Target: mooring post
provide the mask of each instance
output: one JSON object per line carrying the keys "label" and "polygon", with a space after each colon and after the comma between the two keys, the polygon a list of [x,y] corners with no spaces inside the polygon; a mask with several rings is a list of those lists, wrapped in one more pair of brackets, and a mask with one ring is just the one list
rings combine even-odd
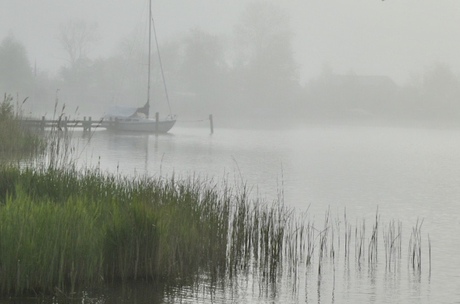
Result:
{"label": "mooring post", "polygon": [[66,116],[64,120],[64,129],[67,134],[68,131],[68,117]]}
{"label": "mooring post", "polygon": [[90,132],[91,132],[92,124],[92,118],[90,115],[88,123],[88,128],[86,129]]}
{"label": "mooring post", "polygon": [[213,133],[213,128],[214,130],[213,125],[213,117],[211,113],[209,116],[210,126],[210,130],[212,135]]}
{"label": "mooring post", "polygon": [[84,133],[86,130],[87,132],[87,128],[86,115],[85,117],[84,115],[82,125]]}
{"label": "mooring post", "polygon": [[51,124],[53,127],[55,123],[56,125],[56,127],[58,131],[63,131],[63,127],[64,121],[62,116],[61,115],[57,121],[51,121]]}
{"label": "mooring post", "polygon": [[155,133],[158,134],[159,132],[159,112],[156,112],[155,116],[156,120],[156,124],[155,128],[156,126]]}
{"label": "mooring post", "polygon": [[46,130],[45,129],[45,116],[42,116],[41,126],[40,126],[42,131]]}

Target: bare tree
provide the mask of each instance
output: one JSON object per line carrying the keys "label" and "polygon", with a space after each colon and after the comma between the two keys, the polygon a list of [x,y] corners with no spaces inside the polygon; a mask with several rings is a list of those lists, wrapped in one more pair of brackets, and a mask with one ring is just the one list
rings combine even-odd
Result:
{"label": "bare tree", "polygon": [[72,20],[61,26],[60,32],[58,36],[58,39],[63,49],[67,54],[70,66],[73,67],[82,60],[87,59],[88,52],[98,39],[97,28],[97,23],[89,24],[82,20]]}
{"label": "bare tree", "polygon": [[299,88],[297,65],[293,56],[292,39],[292,33],[290,28],[288,15],[277,5],[268,2],[258,1],[248,5],[235,29],[236,56],[233,70],[239,75],[234,79],[239,79],[238,87],[240,95],[233,98],[244,104],[250,111],[251,107],[255,113],[264,117],[273,116],[279,117],[281,113],[293,107],[288,103],[293,101],[294,92]]}
{"label": "bare tree", "polygon": [[14,37],[13,35],[8,36],[0,42],[0,90],[2,93],[7,92],[15,93],[21,91],[29,89],[31,86],[33,78],[33,72],[29,60],[27,56],[27,52],[23,44]]}

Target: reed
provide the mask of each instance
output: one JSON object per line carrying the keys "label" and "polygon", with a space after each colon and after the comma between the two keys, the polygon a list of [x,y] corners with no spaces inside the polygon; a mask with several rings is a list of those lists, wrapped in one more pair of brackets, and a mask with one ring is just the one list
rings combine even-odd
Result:
{"label": "reed", "polygon": [[0,259],[2,267],[2,275],[0,281],[0,289],[2,293],[22,294],[28,291],[41,292],[52,292],[54,288],[67,289],[71,291],[75,290],[77,282],[85,281],[88,285],[97,281],[101,272],[102,257],[98,254],[101,238],[101,230],[98,229],[96,220],[100,211],[83,199],[69,199],[63,204],[57,204],[45,199],[35,202],[26,193],[21,187],[17,186],[15,197],[9,196],[1,210],[0,215],[1,220],[0,229]]}
{"label": "reed", "polygon": [[429,235],[428,233],[428,238],[429,254],[429,277],[431,277],[431,256],[432,252],[431,245],[431,240]]}
{"label": "reed", "polygon": [[3,203],[0,207],[1,224],[0,229],[0,262],[2,266],[0,280],[0,292],[5,293],[21,293],[27,290],[51,292],[55,286],[61,290],[74,290],[77,285],[91,285],[100,280],[114,282],[140,279],[171,280],[188,277],[199,269],[225,270],[229,208],[229,200],[195,180],[181,182],[145,179],[130,181],[91,171],[83,174],[73,170],[64,171],[54,169],[38,170],[29,168],[22,170],[3,166],[0,183],[1,198]]}
{"label": "reed", "polygon": [[376,264],[378,259],[378,234],[379,220],[378,209],[377,209],[374,226],[373,225],[371,236],[368,247],[368,263],[371,264]]}
{"label": "reed", "polygon": [[401,244],[402,224],[399,220],[396,224],[396,220],[391,220],[388,225],[388,227],[383,233],[385,253],[385,266],[388,271],[394,270],[396,269],[397,261],[399,261],[401,257]]}
{"label": "reed", "polygon": [[[15,112],[13,104],[13,96],[4,93],[3,101],[0,104],[0,158],[14,159],[19,156],[24,157],[28,157],[34,155],[43,151],[45,142],[39,135],[29,130],[22,127],[19,122],[20,115],[20,111]],[[27,97],[22,101],[21,106],[27,101]]]}
{"label": "reed", "polygon": [[[53,126],[44,133],[45,143],[46,141],[45,152],[42,158],[37,161],[41,161],[40,166],[46,166],[50,168],[62,168],[74,166],[77,159],[78,158],[77,151],[78,150],[73,137],[73,132],[66,127],[62,127],[64,120],[66,120],[66,104],[60,104],[57,91],[54,106],[52,117],[52,121],[57,120],[58,124]],[[78,106],[75,112],[77,112]]]}
{"label": "reed", "polygon": [[421,271],[422,263],[422,243],[421,228],[423,223],[422,219],[421,222],[418,218],[417,221],[414,227],[413,227],[409,242],[409,255],[408,253],[409,259],[409,265],[411,265],[413,270],[417,271]]}
{"label": "reed", "polygon": [[4,294],[31,292],[52,292],[56,288],[67,291],[109,282],[128,282],[134,280],[152,280],[172,283],[191,279],[202,271],[216,278],[243,270],[249,270],[256,260],[259,269],[270,281],[278,275],[283,255],[287,223],[291,215],[288,209],[276,202],[272,205],[250,203],[246,189],[236,195],[225,184],[223,191],[217,185],[195,179],[188,180],[141,178],[130,179],[104,174],[98,170],[77,171],[74,167],[58,169],[51,166],[18,168],[4,165],[0,167],[0,216],[2,220],[0,228],[0,265],[9,265],[1,267],[0,292]]}
{"label": "reed", "polygon": [[327,253],[327,244],[328,236],[330,229],[330,222],[329,224],[330,216],[330,210],[328,209],[325,216],[324,224],[324,228],[319,234],[319,243],[318,254],[319,258],[318,265],[318,274],[321,275],[321,270],[323,257],[328,254]]}
{"label": "reed", "polygon": [[350,250],[351,239],[352,233],[351,234],[352,229],[351,225],[348,221],[347,219],[346,208],[344,211],[344,257],[346,262],[349,262]]}
{"label": "reed", "polygon": [[[10,294],[72,292],[91,286],[122,282],[127,283],[140,280],[166,283],[170,285],[194,282],[204,273],[214,282],[252,273],[267,284],[275,284],[285,269],[291,278],[297,280],[299,265],[306,265],[306,271],[314,271],[311,266],[316,262],[318,277],[323,274],[323,264],[327,255],[334,264],[340,248],[341,222],[331,218],[330,209],[326,213],[321,227],[318,231],[306,214],[297,215],[278,199],[271,204],[249,199],[249,191],[245,185],[236,189],[229,187],[225,181],[222,185],[192,177],[187,179],[138,177],[130,178],[106,174],[97,169],[76,170],[73,165],[64,169],[51,166],[18,168],[14,166],[0,165],[0,294]],[[401,258],[401,223],[393,221],[383,226],[377,211],[367,245],[365,220],[357,221],[353,228],[344,212],[344,256],[347,263],[353,247],[357,266],[367,259],[369,266],[377,265],[379,250],[379,227],[388,227],[382,231],[387,266]],[[417,222],[411,237],[409,247],[410,264],[417,269],[421,269],[421,223]]]}
{"label": "reed", "polygon": [[358,221],[355,228],[355,260],[357,261],[358,265],[361,265],[365,255],[365,248],[364,246],[366,225],[365,223],[365,219],[363,219],[361,225],[358,224]]}
{"label": "reed", "polygon": [[306,235],[307,239],[307,252],[306,265],[308,266],[312,264],[312,261],[314,257],[314,250],[316,246],[316,231],[314,227],[314,223],[313,222],[307,225],[307,231]]}

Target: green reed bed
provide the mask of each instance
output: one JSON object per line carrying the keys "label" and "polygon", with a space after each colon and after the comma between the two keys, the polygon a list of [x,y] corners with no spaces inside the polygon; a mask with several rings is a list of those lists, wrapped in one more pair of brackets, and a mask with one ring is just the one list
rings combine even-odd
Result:
{"label": "green reed bed", "polygon": [[197,180],[182,181],[141,178],[132,180],[105,175],[95,171],[80,173],[74,170],[41,169],[20,169],[2,166],[0,174],[0,249],[0,292],[4,294],[32,292],[54,292],[56,288],[60,290],[71,291],[100,283],[145,279],[166,282],[190,278],[200,270],[218,272],[225,272],[226,262],[229,207],[230,199]]}
{"label": "green reed bed", "polygon": [[291,213],[280,204],[269,205],[251,202],[246,188],[236,191],[225,184],[220,187],[211,183],[193,179],[186,180],[145,178],[130,179],[101,173],[97,170],[57,169],[51,166],[40,168],[19,168],[2,165],[0,175],[0,292],[4,294],[51,293],[58,291],[70,292],[99,284],[137,280],[153,280],[170,283],[192,280],[203,272],[215,279],[255,270],[266,278],[276,278],[282,258],[286,225]]}
{"label": "green reed bed", "polygon": [[282,205],[275,203],[271,205],[264,204],[258,201],[249,201],[247,189],[243,187],[242,191],[233,197],[234,199],[230,205],[229,230],[229,241],[228,248],[229,258],[227,259],[228,271],[230,278],[242,272],[246,274],[250,273],[259,274],[264,278],[275,279],[278,273],[279,267],[283,259],[283,248],[285,241],[285,232],[290,215],[290,211]]}
{"label": "green reed bed", "polygon": [[[323,221],[316,226],[307,213],[297,214],[278,201],[270,204],[250,199],[246,186],[235,188],[193,178],[183,180],[145,177],[130,178],[106,174],[96,169],[77,170],[71,166],[66,169],[58,169],[52,166],[21,168],[3,165],[0,169],[0,294],[11,294],[71,292],[105,284],[145,280],[169,284],[194,283],[205,277],[215,282],[235,278],[239,275],[252,275],[270,285],[285,274],[296,281],[299,277],[299,269],[316,272],[320,277],[323,273],[323,262],[350,264],[350,256],[355,256],[354,262],[359,266],[378,267],[378,255],[385,254],[385,271],[394,271],[401,260],[401,223],[393,220],[385,226],[377,212],[371,229],[367,229],[365,218],[352,225],[346,216],[333,218],[328,209]],[[421,269],[422,253],[420,221],[413,230],[409,246],[409,262],[415,269]]]}
{"label": "green reed bed", "polygon": [[59,169],[49,166],[38,168],[21,168],[0,165],[0,293],[9,294],[69,292],[100,284],[125,282],[140,280],[152,280],[164,283],[191,282],[204,273],[214,280],[235,276],[241,273],[258,273],[269,281],[275,279],[282,267],[286,230],[292,212],[276,202],[271,205],[250,201],[246,187],[236,191],[225,184],[219,185],[194,179],[183,180],[155,178],[129,178],[105,174],[95,169],[79,171],[73,168]]}
{"label": "green reed bed", "polygon": [[[321,224],[316,224],[308,218],[308,214],[302,214],[298,216],[292,216],[287,219],[285,228],[287,232],[284,239],[285,255],[279,265],[286,265],[285,272],[289,278],[295,282],[299,277],[299,269],[305,269],[307,273],[316,273],[319,281],[324,272],[325,263],[335,271],[336,266],[350,268],[350,257],[354,257],[353,261],[357,270],[366,269],[372,272],[381,267],[385,273],[399,273],[403,258],[401,250],[403,239],[408,241],[407,265],[410,270],[419,274],[421,273],[423,252],[421,227],[423,221],[417,220],[409,237],[402,238],[403,230],[401,221],[391,220],[387,223],[382,222],[378,209],[370,230],[366,223],[366,219],[356,220],[354,225],[350,224],[346,211],[342,217],[333,218],[328,209]],[[431,240],[428,235],[427,245],[428,257],[426,261],[429,277],[431,273]]]}
{"label": "green reed bed", "polygon": [[24,191],[18,189],[14,199],[10,195],[0,213],[0,253],[1,277],[0,284],[2,292],[20,294],[26,291],[50,291],[52,287],[64,290],[68,287],[73,290],[77,283],[83,281],[89,284],[97,281],[102,263],[102,256],[98,253],[101,243],[101,232],[96,221],[98,216],[98,210],[93,206],[89,206],[83,199],[70,199],[62,204],[57,204],[48,200],[32,201]]}
{"label": "green reed bed", "polygon": [[[19,155],[23,156],[32,155],[41,151],[43,151],[45,143],[42,138],[35,133],[22,127],[19,122],[19,114],[14,112],[13,97],[10,95],[4,94],[3,99],[0,103],[0,157],[10,158],[14,158]],[[27,101],[27,98],[22,101],[21,105]]]}

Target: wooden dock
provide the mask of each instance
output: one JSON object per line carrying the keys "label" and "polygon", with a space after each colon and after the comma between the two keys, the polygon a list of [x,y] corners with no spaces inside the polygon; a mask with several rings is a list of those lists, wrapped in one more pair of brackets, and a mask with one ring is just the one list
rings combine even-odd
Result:
{"label": "wooden dock", "polygon": [[67,131],[71,129],[79,128],[86,132],[86,131],[90,132],[92,129],[101,128],[107,128],[111,124],[116,122],[114,121],[106,121],[101,119],[95,121],[90,117],[84,117],[83,120],[73,119],[71,120],[66,117],[60,117],[57,119],[46,119],[44,116],[40,119],[28,118],[24,118],[19,120],[24,127],[41,130],[50,129],[54,128],[63,131]]}
{"label": "wooden dock", "polygon": [[[35,118],[20,118],[19,121],[21,125],[27,128],[39,130],[53,129],[66,132],[70,129],[81,129],[85,132],[90,132],[94,129],[106,129],[113,125],[117,123],[116,120],[109,119],[109,120],[100,119],[98,120],[93,120],[91,116],[87,117],[83,117],[83,120],[79,119],[70,119],[67,117],[60,116],[59,118],[55,119],[47,119],[43,115],[41,119]],[[209,115],[210,131],[213,135],[214,129],[213,116],[212,114]],[[156,116],[158,118],[158,112]]]}

